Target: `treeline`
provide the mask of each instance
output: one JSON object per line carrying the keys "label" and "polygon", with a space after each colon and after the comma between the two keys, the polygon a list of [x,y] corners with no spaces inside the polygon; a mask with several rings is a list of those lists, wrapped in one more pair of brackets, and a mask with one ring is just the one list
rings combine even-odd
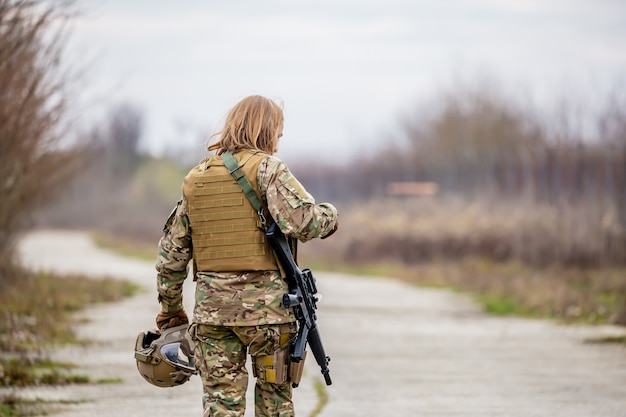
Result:
{"label": "treeline", "polygon": [[[316,163],[293,168],[311,187],[335,199],[367,199],[385,195],[387,183],[399,181],[432,181],[437,183],[442,192],[462,194],[466,196],[527,197],[539,202],[556,203],[561,200],[600,199],[622,206],[626,197],[626,102],[608,96],[606,108],[592,121],[595,126],[573,126],[568,122],[543,121],[544,117],[526,109],[515,108],[508,99],[477,93],[461,93],[455,97],[440,97],[436,109],[429,114],[421,112],[405,116],[400,133],[386,140],[387,146],[380,146],[375,155],[363,149],[363,156],[342,167]],[[572,115],[563,114],[563,118],[573,119]]]}
{"label": "treeline", "polygon": [[[427,111],[417,111],[404,117],[399,134],[374,154],[367,154],[344,166],[303,165],[291,167],[297,176],[314,195],[350,206],[362,206],[368,201],[386,198],[391,202],[412,197],[393,197],[388,194],[388,184],[396,182],[429,182],[437,184],[438,194],[432,198],[441,206],[441,213],[452,196],[468,205],[479,202],[487,218],[516,206],[524,209],[528,218],[538,218],[534,225],[524,220],[524,226],[532,229],[510,233],[510,240],[495,231],[482,242],[480,233],[469,233],[466,240],[442,235],[440,240],[454,253],[471,254],[473,247],[494,249],[488,256],[501,258],[503,254],[535,254],[522,257],[533,263],[561,263],[587,265],[610,263],[626,264],[626,98],[613,93],[606,97],[602,108],[575,112],[566,106],[548,116],[503,96],[474,91],[465,91],[449,96],[442,95]],[[415,235],[413,256],[418,259],[439,241],[430,236],[424,241]],[[541,247],[542,237],[549,234],[551,238],[542,240],[552,245],[542,254],[524,246],[535,244]],[[542,217],[556,220],[549,226],[539,224],[539,212],[553,213]],[[404,207],[420,217],[419,204],[404,203]],[[389,243],[386,247],[407,247]]]}

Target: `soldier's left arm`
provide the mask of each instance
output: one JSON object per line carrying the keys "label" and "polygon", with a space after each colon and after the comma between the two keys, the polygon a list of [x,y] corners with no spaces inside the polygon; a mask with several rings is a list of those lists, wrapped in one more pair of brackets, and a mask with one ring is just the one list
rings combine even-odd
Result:
{"label": "soldier's left arm", "polygon": [[316,204],[314,199],[290,171],[284,162],[273,156],[265,159],[260,165],[257,179],[261,193],[264,198],[271,216],[285,235],[294,237],[303,242],[319,237],[329,236],[337,227],[337,210],[331,203]]}
{"label": "soldier's left arm", "polygon": [[158,299],[163,313],[173,313],[183,309],[182,290],[184,281],[188,274],[188,265],[192,257],[192,250],[191,231],[184,196],[178,203],[168,218],[163,230],[163,235],[159,242],[159,249],[156,263]]}

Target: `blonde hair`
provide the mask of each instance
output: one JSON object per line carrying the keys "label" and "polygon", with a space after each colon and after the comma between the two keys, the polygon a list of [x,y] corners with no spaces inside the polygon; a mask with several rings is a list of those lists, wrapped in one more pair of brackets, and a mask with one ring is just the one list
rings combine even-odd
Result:
{"label": "blonde hair", "polygon": [[282,108],[273,101],[258,95],[254,95],[245,98],[235,105],[228,113],[222,130],[212,135],[209,140],[215,137],[219,137],[218,141],[208,146],[208,151],[217,151],[218,155],[228,150],[233,153],[245,149],[256,149],[271,154],[276,152],[278,140],[282,133],[284,119]]}

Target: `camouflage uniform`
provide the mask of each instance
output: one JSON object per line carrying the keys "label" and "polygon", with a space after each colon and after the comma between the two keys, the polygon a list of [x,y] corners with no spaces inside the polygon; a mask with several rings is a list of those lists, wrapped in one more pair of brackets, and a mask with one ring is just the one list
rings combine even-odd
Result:
{"label": "camouflage uniform", "polygon": [[[296,325],[292,312],[281,305],[282,295],[288,290],[286,282],[281,277],[279,271],[237,271],[234,263],[235,272],[197,271],[196,276],[196,290],[193,320],[190,331],[196,343],[196,363],[203,381],[204,391],[203,398],[204,416],[244,416],[245,396],[248,379],[245,363],[247,349],[253,358],[258,355],[271,355],[281,347],[285,347],[295,335]],[[304,242],[313,238],[326,236],[336,228],[337,210],[328,203],[316,204],[313,198],[294,177],[285,164],[276,157],[267,156],[260,163],[256,177],[260,195],[270,214],[285,234]],[[182,288],[193,253],[190,222],[185,193],[167,221],[159,245],[159,254],[156,265],[159,299],[163,312],[175,312],[182,309]],[[255,416],[293,416],[290,383],[276,384],[257,381],[255,388]]]}

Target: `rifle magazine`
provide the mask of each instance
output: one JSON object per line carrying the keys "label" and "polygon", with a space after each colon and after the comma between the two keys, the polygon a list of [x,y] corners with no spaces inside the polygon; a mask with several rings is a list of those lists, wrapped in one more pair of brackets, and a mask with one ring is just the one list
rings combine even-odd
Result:
{"label": "rifle magazine", "polygon": [[295,388],[299,385],[303,374],[304,366],[306,358],[306,352],[305,350],[303,359],[299,361],[291,361],[289,367],[289,379],[292,383],[292,387]]}

